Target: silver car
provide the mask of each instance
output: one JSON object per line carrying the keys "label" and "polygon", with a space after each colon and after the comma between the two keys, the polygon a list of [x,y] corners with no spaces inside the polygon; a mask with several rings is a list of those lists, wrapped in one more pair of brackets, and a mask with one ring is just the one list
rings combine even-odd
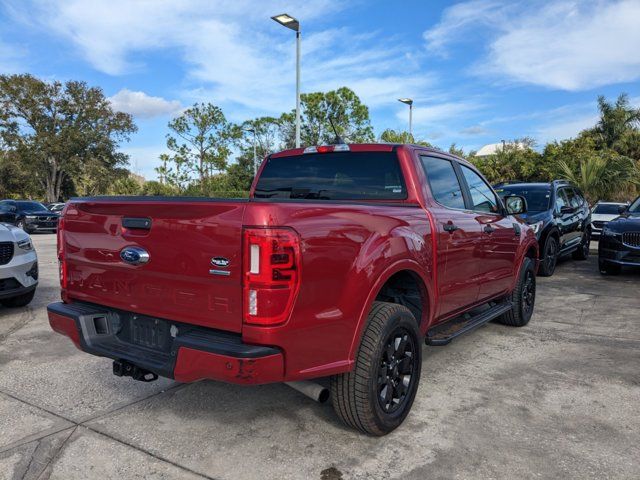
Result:
{"label": "silver car", "polygon": [[620,215],[620,208],[628,206],[628,204],[615,202],[597,202],[595,206],[592,209],[591,223],[592,233],[592,237],[599,238],[603,228],[607,223]]}
{"label": "silver car", "polygon": [[21,307],[30,303],[34,296],[38,281],[38,268],[37,255],[30,236],[21,229],[6,223],[0,223],[0,303],[6,307]]}

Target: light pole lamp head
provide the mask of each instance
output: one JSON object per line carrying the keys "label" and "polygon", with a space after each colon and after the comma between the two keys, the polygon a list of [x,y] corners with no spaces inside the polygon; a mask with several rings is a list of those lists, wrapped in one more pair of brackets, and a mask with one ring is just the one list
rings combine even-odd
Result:
{"label": "light pole lamp head", "polygon": [[271,17],[273,20],[282,25],[297,32],[300,30],[300,25],[298,20],[291,16],[285,13]]}
{"label": "light pole lamp head", "polygon": [[412,106],[413,102],[413,100],[409,98],[401,98],[397,100],[401,102],[401,103],[408,104],[406,105]]}

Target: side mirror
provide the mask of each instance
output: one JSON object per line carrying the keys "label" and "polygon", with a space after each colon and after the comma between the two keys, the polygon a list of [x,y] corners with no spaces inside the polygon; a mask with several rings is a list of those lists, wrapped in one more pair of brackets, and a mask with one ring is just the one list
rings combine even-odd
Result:
{"label": "side mirror", "polygon": [[522,214],[527,212],[527,205],[525,197],[515,195],[505,196],[504,199],[507,212],[511,215],[515,215]]}
{"label": "side mirror", "polygon": [[622,205],[618,207],[618,212],[619,214],[623,214],[627,211],[628,207],[629,206],[626,206]]}

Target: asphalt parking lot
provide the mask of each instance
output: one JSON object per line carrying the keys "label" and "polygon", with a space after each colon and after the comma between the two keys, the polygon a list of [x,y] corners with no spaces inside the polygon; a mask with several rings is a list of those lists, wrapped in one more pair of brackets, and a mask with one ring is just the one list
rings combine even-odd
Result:
{"label": "asphalt parking lot", "polygon": [[443,347],[426,347],[420,388],[412,411],[403,426],[385,438],[368,438],[342,426],[329,404],[319,405],[283,385],[242,387],[210,382],[185,385],[162,379],[150,385],[111,375],[111,361],[80,353],[68,339],[50,331],[44,306],[59,298],[54,235],[33,235],[40,258],[41,283],[31,306],[15,310],[0,308],[0,479],[123,479],[136,478],[291,479],[556,478],[639,478],[640,466],[640,272],[627,272],[618,277],[600,277],[594,256],[585,262],[563,261],[552,278],[539,278],[536,311],[528,327],[517,330],[492,323]]}

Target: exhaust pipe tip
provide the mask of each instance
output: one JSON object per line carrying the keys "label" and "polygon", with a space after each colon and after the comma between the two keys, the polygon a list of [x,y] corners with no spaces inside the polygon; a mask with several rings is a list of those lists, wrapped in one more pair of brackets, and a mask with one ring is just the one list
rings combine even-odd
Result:
{"label": "exhaust pipe tip", "polygon": [[310,381],[296,381],[292,382],[285,382],[285,384],[315,401],[319,403],[325,403],[329,399],[330,395],[330,390],[327,388],[317,383]]}

